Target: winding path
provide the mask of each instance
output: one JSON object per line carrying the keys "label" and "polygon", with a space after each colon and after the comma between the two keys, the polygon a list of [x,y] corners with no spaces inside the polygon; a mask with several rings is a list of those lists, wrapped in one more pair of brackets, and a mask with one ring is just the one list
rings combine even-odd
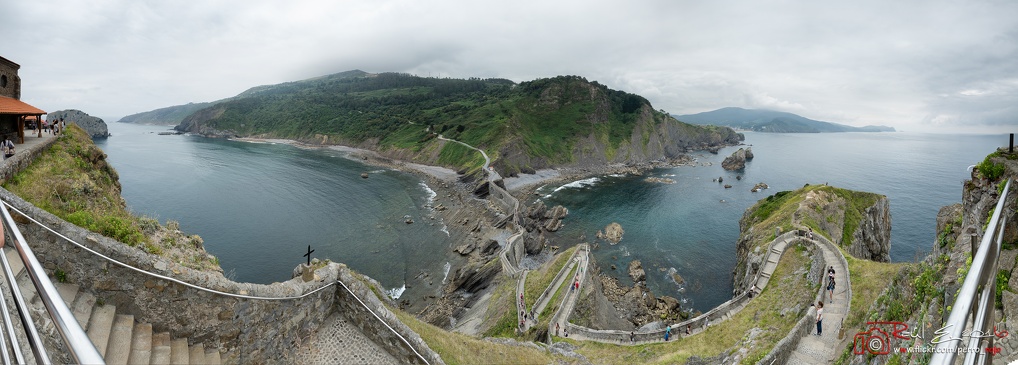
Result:
{"label": "winding path", "polygon": [[[825,302],[824,317],[825,330],[822,336],[816,336],[813,323],[816,313],[813,309],[808,311],[809,320],[800,319],[808,324],[809,331],[803,332],[798,325],[786,336],[783,342],[795,343],[795,348],[787,359],[787,364],[808,364],[831,363],[837,354],[836,348],[842,342],[838,335],[850,307],[851,285],[848,275],[847,261],[835,245],[821,236],[807,238],[798,235],[795,230],[775,238],[768,246],[768,252],[762,268],[755,279],[755,292],[763,292],[789,243],[799,239],[810,241],[820,249],[828,266],[833,266],[836,272],[835,281],[839,284],[834,293],[834,300]],[[629,334],[620,330],[593,330],[571,324],[568,320],[575,308],[581,290],[570,290],[562,297],[562,303],[549,323],[549,333],[558,335],[554,329],[557,324],[562,330],[561,335],[565,335],[569,328],[575,329],[569,336],[575,340],[586,340],[607,343],[637,343],[663,342],[663,330],[640,333],[634,342],[623,341]],[[531,308],[535,316],[539,315],[549,303],[555,292],[564,283],[585,282],[589,263],[589,247],[582,243],[553,281]],[[686,336],[696,335],[708,327],[725,321],[743,309],[750,299],[745,293],[695,318],[674,325],[676,337],[680,337],[686,325],[699,324]],[[524,314],[529,312],[521,296],[525,291],[527,270],[516,266],[508,258],[508,252],[515,238],[523,233],[517,232],[507,240],[500,254],[500,261],[507,274],[517,279],[515,302],[518,322],[522,323],[521,330],[525,331],[537,323],[537,318],[527,320]],[[483,169],[487,174],[489,182],[500,180],[500,175],[490,167],[490,158],[484,151],[468,144],[439,135],[438,139],[457,143],[480,152],[485,160]],[[565,277],[577,265],[581,268],[574,279]],[[825,286],[826,274],[822,276],[821,289]]]}

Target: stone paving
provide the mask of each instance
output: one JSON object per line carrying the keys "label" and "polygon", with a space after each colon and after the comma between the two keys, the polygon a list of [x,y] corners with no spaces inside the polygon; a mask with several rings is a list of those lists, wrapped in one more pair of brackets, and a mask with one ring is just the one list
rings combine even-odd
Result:
{"label": "stone paving", "polygon": [[316,333],[312,334],[307,343],[300,344],[294,363],[305,364],[320,364],[324,365],[339,364],[400,364],[397,360],[379,346],[367,338],[362,332],[339,313],[332,313],[325,321]]}
{"label": "stone paving", "polygon": [[[825,291],[823,300],[825,304],[822,324],[823,330],[822,336],[816,336],[816,330],[815,325],[811,327],[810,333],[801,339],[797,347],[788,360],[787,364],[823,364],[832,363],[838,353],[834,348],[842,343],[838,336],[844,319],[847,314],[851,292],[849,280],[847,280],[848,268],[844,266],[840,252],[836,252],[829,246],[821,242],[816,242],[829,266],[834,266],[836,274],[835,279],[836,284],[833,301],[829,299],[829,294]],[[815,317],[815,310],[811,309],[809,313]],[[826,270],[824,276],[826,285]]]}

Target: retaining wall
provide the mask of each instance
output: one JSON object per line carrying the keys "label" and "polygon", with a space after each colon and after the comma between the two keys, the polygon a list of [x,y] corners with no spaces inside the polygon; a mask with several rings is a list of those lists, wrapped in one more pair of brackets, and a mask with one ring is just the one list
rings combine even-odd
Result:
{"label": "retaining wall", "polygon": [[[300,299],[278,300],[240,299],[207,292],[124,268],[69,243],[36,224],[19,224],[19,228],[42,266],[52,279],[58,269],[63,273],[67,281],[96,296],[98,302],[116,305],[118,313],[134,315],[136,320],[153,324],[154,332],[170,332],[172,337],[187,337],[191,343],[203,343],[206,348],[220,348],[225,363],[287,363],[295,348],[323,323],[325,318],[337,309],[369,337],[402,362],[418,362],[416,355],[409,358],[407,345],[391,339],[395,336],[372,316],[341,287],[336,285]],[[378,314],[412,343],[422,352],[430,352],[435,364],[442,362],[413,331],[398,321],[359,280],[352,280],[347,266],[333,263],[316,271],[317,280],[305,283],[299,278],[269,285],[233,282],[219,273],[194,270],[76,226],[33,206],[5,189],[0,189],[0,198],[63,235],[95,251],[132,266],[203,287],[230,293],[263,297],[282,297],[299,296],[341,279]]]}
{"label": "retaining wall", "polygon": [[[0,165],[0,184],[4,183],[18,172],[22,170],[32,163],[37,157],[59,138],[54,137],[48,137],[40,143],[29,148],[24,147],[20,145],[15,146],[16,153],[11,157],[3,161],[2,165]],[[28,138],[36,138],[34,137],[25,137]]]}

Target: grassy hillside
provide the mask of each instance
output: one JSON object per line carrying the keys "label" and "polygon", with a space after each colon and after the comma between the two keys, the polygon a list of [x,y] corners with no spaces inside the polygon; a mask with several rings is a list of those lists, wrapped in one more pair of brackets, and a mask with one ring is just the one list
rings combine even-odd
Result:
{"label": "grassy hillside", "polygon": [[[539,168],[591,160],[595,162],[623,158],[631,160],[649,160],[663,157],[667,146],[669,153],[679,150],[739,142],[741,137],[728,128],[689,126],[653,109],[647,100],[637,95],[615,90],[577,76],[564,76],[519,83],[503,79],[447,79],[427,78],[397,73],[367,74],[358,70],[306,80],[253,88],[237,96],[198,111],[184,119],[177,129],[209,135],[246,136],[294,139],[315,143],[359,145],[384,151],[400,151],[402,157],[463,168],[476,162],[475,157],[447,149],[456,147],[437,139],[438,135],[465,142],[486,150],[496,160],[495,167],[509,174]],[[621,149],[628,151],[626,155],[616,154]]]}
{"label": "grassy hillside", "polygon": [[188,236],[181,233],[176,222],[170,221],[165,228],[154,219],[134,216],[128,209],[122,197],[118,174],[108,163],[103,152],[81,128],[70,124],[67,129],[49,149],[33,161],[31,165],[4,183],[3,187],[36,206],[74,224],[117,240],[131,246],[136,246],[150,253],[168,257],[183,265],[198,269],[220,270],[218,260],[204,252],[202,239],[198,235]]}
{"label": "grassy hillside", "polygon": [[188,116],[196,111],[215,104],[214,101],[209,103],[192,103],[162,108],[146,112],[138,113],[123,117],[117,122],[126,123],[175,126],[179,124]]}

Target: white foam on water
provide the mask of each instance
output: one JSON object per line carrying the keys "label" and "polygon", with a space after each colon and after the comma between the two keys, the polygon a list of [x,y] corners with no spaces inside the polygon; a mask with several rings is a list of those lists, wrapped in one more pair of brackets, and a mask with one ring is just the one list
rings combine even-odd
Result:
{"label": "white foam on water", "polygon": [[433,190],[426,184],[424,182],[420,182],[419,184],[425,191],[428,195],[427,201],[427,205],[430,207],[432,206],[437,196],[437,193]]}
{"label": "white foam on water", "polygon": [[556,188],[550,193],[543,198],[549,198],[555,193],[564,189],[569,188],[581,188],[596,185],[600,180],[599,176],[575,181],[563,185]]}
{"label": "white foam on water", "polygon": [[626,246],[621,246],[622,252],[623,250],[622,256],[625,257],[629,257],[630,255],[630,253]]}
{"label": "white foam on water", "polygon": [[446,237],[451,237],[451,235],[447,228],[447,227],[443,222],[441,230],[439,231],[443,232],[448,236]]}
{"label": "white foam on water", "polygon": [[399,299],[401,295],[405,292],[406,288],[405,282],[400,288],[393,288],[386,291],[387,295],[394,300],[395,300]]}
{"label": "white foam on water", "polygon": [[450,262],[446,262],[443,266],[443,270],[444,274],[443,275],[442,284],[446,284],[449,273],[451,269],[451,264]]}

